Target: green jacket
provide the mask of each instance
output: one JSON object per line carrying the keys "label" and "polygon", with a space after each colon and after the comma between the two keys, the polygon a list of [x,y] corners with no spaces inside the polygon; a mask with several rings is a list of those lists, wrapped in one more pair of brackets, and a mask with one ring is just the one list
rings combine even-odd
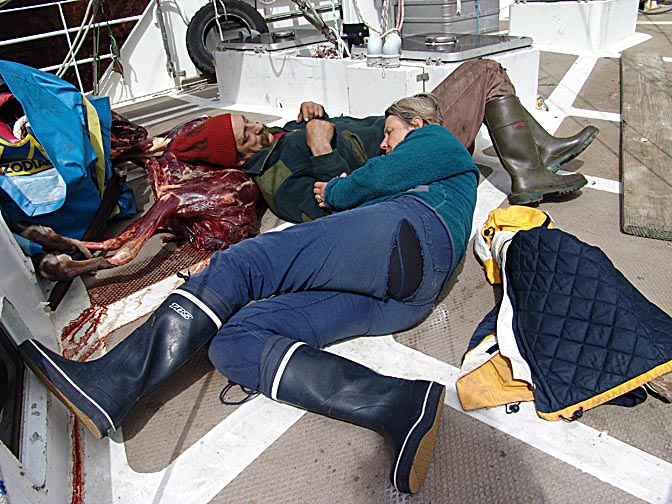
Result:
{"label": "green jacket", "polygon": [[269,148],[261,151],[245,163],[243,170],[254,177],[269,208],[279,217],[290,222],[307,222],[328,214],[329,212],[319,207],[313,196],[313,185],[315,181],[328,181],[344,172],[348,174],[365,164],[368,159],[383,154],[379,146],[383,139],[385,117],[375,116],[359,119],[344,117],[326,118],[336,125],[336,133],[332,142],[333,153],[313,157],[306,143],[305,123],[288,122],[283,128],[271,128],[272,133],[287,132],[271,144]]}

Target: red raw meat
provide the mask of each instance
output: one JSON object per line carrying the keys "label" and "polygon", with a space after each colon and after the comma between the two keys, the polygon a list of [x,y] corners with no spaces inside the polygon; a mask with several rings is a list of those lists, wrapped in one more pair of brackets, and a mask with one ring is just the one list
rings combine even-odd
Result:
{"label": "red raw meat", "polygon": [[[252,178],[239,169],[185,163],[176,159],[169,144],[160,157],[145,157],[144,164],[155,199],[155,203],[146,214],[132,224],[117,237],[101,242],[82,242],[91,250],[119,250],[112,256],[105,259],[113,266],[124,265],[134,258],[147,240],[158,231],[168,232],[186,239],[197,248],[207,250],[221,250],[250,236],[256,235],[258,231],[256,203],[259,197],[259,190]],[[146,154],[165,138],[169,140],[203,122],[205,118],[196,119],[176,128],[163,137],[147,140],[117,150],[115,158],[129,157],[129,152]]]}
{"label": "red raw meat", "polygon": [[[46,251],[79,251],[85,259],[77,260],[66,254],[48,253],[41,255],[36,263],[41,275],[50,280],[70,280],[76,276],[122,265],[131,261],[150,237],[157,232],[164,231],[187,240],[197,248],[207,250],[220,250],[258,233],[258,218],[256,204],[259,198],[259,190],[252,178],[239,169],[190,164],[179,161],[171,151],[169,140],[207,120],[202,118],[188,122],[159,137],[147,139],[147,131],[114,113],[112,127],[111,158],[115,163],[126,158],[145,167],[154,196],[155,202],[146,214],[130,225],[118,237],[100,242],[83,242],[60,236],[50,228],[33,224],[14,223],[13,231],[43,246]],[[91,257],[89,250],[116,251],[111,257]]]}

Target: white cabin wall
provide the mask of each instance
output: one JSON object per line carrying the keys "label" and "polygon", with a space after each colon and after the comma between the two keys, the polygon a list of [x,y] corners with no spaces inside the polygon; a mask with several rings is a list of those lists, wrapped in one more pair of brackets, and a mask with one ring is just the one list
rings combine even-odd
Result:
{"label": "white cabin wall", "polygon": [[[26,368],[23,395],[21,444],[18,458],[0,441],[0,465],[9,501],[13,504],[58,504],[70,501],[72,495],[71,468],[70,417],[65,407],[52,397],[37,377]],[[36,323],[44,317],[25,317],[25,308],[20,311],[8,297],[6,287],[13,287],[11,294],[21,293],[26,300],[32,292],[25,283],[20,283],[21,277],[17,275],[21,270],[17,268],[11,276],[11,284],[3,284],[3,292],[0,298],[0,320],[4,331],[17,343],[33,337]],[[11,247],[16,242],[5,232],[6,228],[3,220],[0,240],[10,248],[3,247],[4,252],[0,261],[3,266],[10,260],[24,256],[21,250],[16,258]],[[55,346],[55,335],[53,330],[51,335],[45,335],[44,340]],[[35,313],[42,313],[42,309],[38,308]]]}
{"label": "white cabin wall", "polygon": [[[113,105],[121,102],[137,100],[150,95],[175,89],[175,81],[168,71],[166,54],[157,15],[156,3],[151,1],[142,16],[121,48],[121,62],[124,69],[124,77],[112,71],[112,66],[108,67],[101,79],[99,94],[108,96]],[[189,21],[194,14],[205,2],[201,0],[182,0],[178,3],[165,1],[160,4],[164,14],[164,22],[169,35],[169,45],[173,62],[178,73],[184,72],[184,78],[196,77],[198,73],[188,55],[186,48],[186,32]]]}
{"label": "white cabin wall", "polygon": [[594,55],[620,51],[623,46],[640,39],[635,35],[638,5],[638,0],[594,0],[587,2],[568,1],[550,2],[515,2],[510,5],[509,26],[509,34],[513,36],[529,36],[533,38],[534,45],[542,50],[581,55]]}
{"label": "white cabin wall", "polygon": [[[369,67],[362,60],[333,60],[309,58],[301,55],[309,49],[302,48],[298,50],[288,50],[269,53],[255,53],[251,51],[219,50],[215,52],[215,66],[217,71],[220,99],[223,106],[238,104],[278,114],[278,110],[286,111],[283,116],[295,118],[301,102],[309,100],[323,104],[331,116],[343,114],[358,117],[381,114],[394,100],[423,91],[430,91],[458,66],[460,62],[428,67],[421,62],[404,60],[399,68],[385,68]],[[539,60],[539,49],[525,48],[487,56],[501,63],[507,71],[523,104],[529,109],[534,107],[537,91]],[[425,82],[418,77],[426,72],[430,79]]]}

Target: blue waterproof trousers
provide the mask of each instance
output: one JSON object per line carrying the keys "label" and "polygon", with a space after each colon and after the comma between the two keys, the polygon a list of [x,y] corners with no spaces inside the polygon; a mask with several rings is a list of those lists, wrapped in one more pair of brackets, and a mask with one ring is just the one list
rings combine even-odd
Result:
{"label": "blue waterproof trousers", "polygon": [[[217,295],[231,310],[230,317],[210,342],[209,356],[215,367],[230,380],[253,389],[258,389],[261,350],[268,339],[280,336],[304,342],[318,348],[350,337],[388,334],[413,327],[428,314],[458,259],[454,257],[449,233],[442,219],[428,206],[413,196],[404,197],[331,215],[309,223],[299,224],[279,232],[270,232],[242,242],[213,255],[207,268],[195,275],[181,289],[197,294],[205,290]],[[421,278],[417,280],[410,295],[398,299],[389,295],[388,286],[391,256],[399,250],[399,230],[409,225],[414,234],[421,254]],[[405,267],[402,260],[402,281]]]}

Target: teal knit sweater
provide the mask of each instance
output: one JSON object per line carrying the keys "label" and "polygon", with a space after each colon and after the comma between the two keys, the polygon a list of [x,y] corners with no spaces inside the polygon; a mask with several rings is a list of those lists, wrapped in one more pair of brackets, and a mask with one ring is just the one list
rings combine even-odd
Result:
{"label": "teal knit sweater", "polygon": [[446,129],[437,125],[429,125],[411,131],[389,155],[371,158],[361,167],[346,177],[332,179],[325,188],[325,201],[331,210],[344,210],[387,200],[406,194],[413,195],[434,209],[443,218],[450,232],[456,257],[461,257],[465,253],[470,234],[475,203],[479,172],[466,148]]}

